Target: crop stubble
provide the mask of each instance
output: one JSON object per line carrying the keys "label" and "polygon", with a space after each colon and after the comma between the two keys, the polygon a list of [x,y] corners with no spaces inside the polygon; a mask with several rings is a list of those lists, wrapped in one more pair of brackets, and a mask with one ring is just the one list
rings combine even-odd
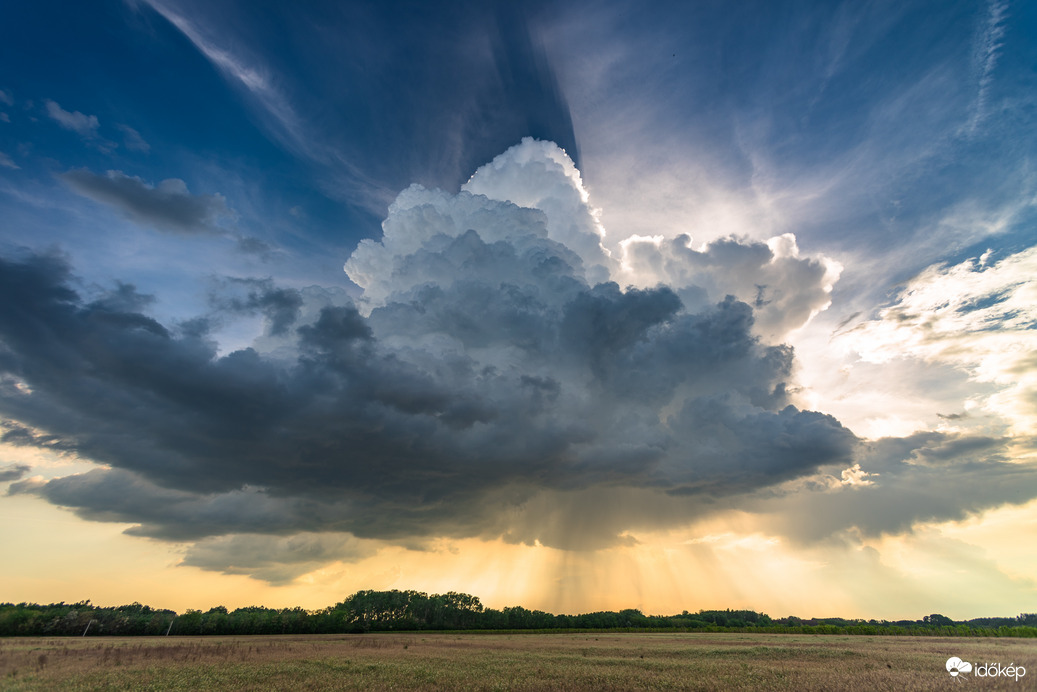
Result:
{"label": "crop stubble", "polygon": [[[1037,644],[1034,640],[924,637],[882,637],[768,634],[626,633],[471,634],[418,632],[347,635],[215,637],[55,638],[9,638],[0,640],[0,688],[7,690],[188,690],[211,689],[235,690],[418,689],[467,690],[620,690],[643,689],[724,690],[948,690],[965,681],[971,689],[1037,690]],[[1022,679],[952,679],[943,667],[950,655],[977,662],[1025,665],[1028,674]]]}

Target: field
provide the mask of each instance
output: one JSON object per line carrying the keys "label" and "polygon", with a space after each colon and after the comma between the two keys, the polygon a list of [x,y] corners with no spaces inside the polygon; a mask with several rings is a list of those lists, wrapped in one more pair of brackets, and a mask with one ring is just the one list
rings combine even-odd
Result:
{"label": "field", "polygon": [[[1030,639],[831,636],[763,634],[681,634],[585,633],[518,634],[385,633],[364,635],[110,638],[8,638],[0,640],[0,690],[267,690],[361,689],[366,690],[619,690],[652,689],[719,690],[946,690],[951,689],[1018,690],[1037,689],[1037,641]],[[1022,679],[966,676],[954,680],[944,669],[950,655],[972,662],[1024,666],[1028,670]]]}

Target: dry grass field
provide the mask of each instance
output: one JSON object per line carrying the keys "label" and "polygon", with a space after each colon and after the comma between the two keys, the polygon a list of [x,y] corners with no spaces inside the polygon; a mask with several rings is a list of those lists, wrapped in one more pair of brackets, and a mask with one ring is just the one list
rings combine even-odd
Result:
{"label": "dry grass field", "polygon": [[[1037,690],[1037,644],[1036,640],[747,634],[562,634],[516,634],[384,633],[364,635],[132,638],[10,638],[0,640],[0,690],[354,690],[639,690],[643,689],[724,690]],[[943,667],[950,655],[972,662],[1025,665],[1028,674],[1019,680],[1004,678],[951,677]]]}

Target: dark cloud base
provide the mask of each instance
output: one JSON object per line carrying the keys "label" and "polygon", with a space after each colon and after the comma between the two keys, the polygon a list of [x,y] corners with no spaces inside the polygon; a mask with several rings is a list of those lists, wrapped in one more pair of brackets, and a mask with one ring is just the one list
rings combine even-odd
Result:
{"label": "dark cloud base", "polygon": [[[297,354],[291,361],[244,349],[219,357],[202,321],[165,326],[136,309],[148,303],[128,287],[87,303],[70,287],[71,269],[58,257],[36,256],[0,262],[0,288],[8,298],[0,312],[1,365],[8,381],[28,382],[32,392],[6,385],[0,400],[10,442],[55,446],[112,467],[80,475],[15,484],[14,492],[32,492],[94,519],[138,522],[136,533],[182,540],[241,532],[346,531],[358,536],[392,539],[426,535],[471,535],[507,531],[498,514],[544,490],[585,490],[596,487],[639,487],[685,495],[734,493],[776,482],[849,459],[855,438],[831,417],[788,407],[783,393],[792,358],[787,348],[760,346],[749,332],[752,322],[750,307],[729,299],[698,315],[684,314],[679,299],[667,289],[622,292],[613,283],[586,287],[561,263],[553,278],[565,296],[557,310],[540,303],[533,288],[460,281],[446,289],[420,292],[408,303],[391,303],[366,318],[352,305],[325,306],[311,324],[295,325],[301,296],[266,282],[238,282],[244,294],[223,304],[222,309],[263,312],[271,334],[292,341]],[[447,331],[474,352],[503,340],[519,362],[551,364],[537,369],[484,366],[463,351],[447,355],[385,345],[408,335]],[[469,235],[462,240],[473,255],[493,254],[494,248]],[[680,402],[666,418],[660,408]]]}
{"label": "dark cloud base", "polygon": [[856,451],[863,483],[841,485],[830,477],[826,485],[812,478],[807,487],[763,489],[740,501],[741,508],[765,515],[772,530],[800,543],[811,543],[833,539],[844,540],[849,536],[868,537],[909,533],[918,523],[960,521],[991,508],[1011,504],[1022,505],[1037,497],[1037,473],[1031,464],[1016,462],[1013,457],[1014,440],[958,433],[926,431],[899,438],[883,438],[862,443]]}

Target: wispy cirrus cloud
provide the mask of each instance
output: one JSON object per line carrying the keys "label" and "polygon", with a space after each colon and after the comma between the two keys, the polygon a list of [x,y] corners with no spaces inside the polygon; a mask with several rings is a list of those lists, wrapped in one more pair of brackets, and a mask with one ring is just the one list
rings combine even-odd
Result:
{"label": "wispy cirrus cloud", "polygon": [[[384,52],[380,47],[396,39],[401,28],[400,17],[388,6],[329,9],[319,30],[298,14],[275,10],[263,17],[231,7],[224,15],[189,0],[140,0],[184,35],[227,81],[242,92],[268,136],[285,149],[319,166],[318,183],[329,196],[356,204],[381,217],[397,192],[411,182],[452,189],[462,182],[473,169],[526,135],[559,142],[578,163],[578,146],[569,110],[532,17],[539,10],[518,5],[468,3],[443,15],[433,14],[434,24],[411,34],[405,51]],[[305,61],[324,65],[314,85],[293,80],[298,64],[251,48],[267,38],[267,29],[275,24]],[[412,77],[420,86],[416,89],[386,89],[386,84],[407,82]],[[381,100],[389,105],[375,112],[367,105]],[[359,72],[352,68],[359,62],[370,66]]]}
{"label": "wispy cirrus cloud", "polygon": [[283,142],[314,158],[323,158],[323,153],[311,143],[305,132],[304,126],[288,99],[276,86],[267,68],[221,45],[218,37],[207,30],[204,24],[193,21],[179,12],[169,3],[162,0],[142,0],[146,4],[172,24],[231,82],[243,88],[261,107],[263,112],[271,118]]}
{"label": "wispy cirrus cloud", "polygon": [[258,108],[258,114],[276,140],[290,151],[331,169],[337,179],[335,183],[353,191],[363,206],[382,211],[391,197],[387,190],[343,153],[331,142],[313,134],[318,130],[299,116],[289,97],[277,85],[277,80],[270,69],[258,59],[249,57],[224,45],[218,32],[212,30],[203,23],[188,18],[171,3],[164,0],[140,0],[171,23],[211,62],[230,83],[244,90]]}
{"label": "wispy cirrus cloud", "polygon": [[999,415],[1021,439],[1037,434],[1037,369],[1032,347],[1034,326],[1037,322],[1037,285],[1032,278],[1037,275],[1037,248],[1033,247],[999,258],[992,252],[952,265],[932,265],[906,283],[893,303],[838,338],[855,351],[867,362],[884,363],[895,359],[914,358],[933,363],[949,365],[965,373],[975,382],[992,384],[997,389],[994,393],[973,398],[968,405]]}
{"label": "wispy cirrus cloud", "polygon": [[994,80],[994,74],[1004,43],[1009,6],[1008,0],[990,0],[987,5],[987,15],[975,42],[973,62],[977,73],[976,94],[971,107],[971,115],[966,125],[966,135],[973,135],[986,117],[988,104],[989,92]]}

